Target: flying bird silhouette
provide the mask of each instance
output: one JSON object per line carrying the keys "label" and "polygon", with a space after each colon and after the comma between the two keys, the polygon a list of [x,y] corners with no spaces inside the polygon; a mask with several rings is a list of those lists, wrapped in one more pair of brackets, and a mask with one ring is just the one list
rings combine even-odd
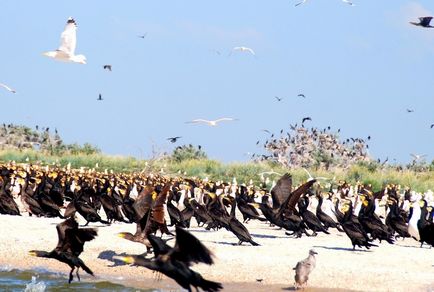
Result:
{"label": "flying bird silhouette", "polygon": [[137,37],[143,39],[147,36],[148,33],[146,31],[146,33],[142,35],[138,35]]}
{"label": "flying bird silhouette", "polygon": [[218,123],[224,121],[233,121],[238,120],[233,118],[223,117],[225,118],[221,118],[216,120],[214,120],[196,119],[185,123],[191,123],[195,124],[202,123],[206,124],[210,126],[217,126]]}
{"label": "flying bird silhouette", "polygon": [[181,136],[178,136],[174,137],[170,137],[166,139],[168,140],[172,143],[176,143],[178,139],[183,138]]}
{"label": "flying bird silhouette", "polygon": [[2,87],[6,89],[7,90],[12,93],[16,93],[16,91],[8,86],[2,83],[0,83],[0,87]]}
{"label": "flying bird silhouette", "polygon": [[406,109],[407,112],[410,113],[414,112],[414,110],[412,109]]}
{"label": "flying bird silhouette", "polygon": [[307,97],[303,94],[298,94],[297,96],[300,97],[305,98]]}
{"label": "flying bird silhouette", "polygon": [[112,65],[106,64],[108,65],[103,65],[103,69],[105,69],[109,71],[112,71]]}
{"label": "flying bird silhouette", "polygon": [[408,23],[412,24],[416,26],[419,26],[427,28],[433,28],[434,26],[431,26],[430,23],[433,17],[429,16],[427,17],[419,17],[419,22],[410,22]]}
{"label": "flying bird silhouette", "polygon": [[277,96],[275,96],[276,100],[280,102],[282,100],[284,99]]}
{"label": "flying bird silhouette", "polygon": [[99,94],[98,99],[96,100],[101,101],[103,100],[102,95],[103,94]]}
{"label": "flying bird silhouette", "polygon": [[309,121],[313,120],[309,117],[304,117],[302,120],[302,125],[305,121]]}
{"label": "flying bird silhouette", "polygon": [[83,64],[86,64],[86,57],[83,55],[75,55],[76,43],[77,43],[76,36],[77,25],[75,21],[72,17],[69,17],[66,25],[64,30],[61,35],[61,43],[58,49],[54,51],[45,52],[42,54],[53,59],[60,61],[67,62],[71,62]]}
{"label": "flying bird silhouette", "polygon": [[434,128],[434,124],[431,124],[430,127],[431,129]]}

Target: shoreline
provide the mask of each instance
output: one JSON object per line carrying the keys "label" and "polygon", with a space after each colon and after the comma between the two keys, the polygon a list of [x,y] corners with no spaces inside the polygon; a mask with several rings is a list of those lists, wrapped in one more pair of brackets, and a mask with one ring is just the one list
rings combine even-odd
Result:
{"label": "shoreline", "polygon": [[[309,249],[313,248],[318,252],[316,269],[311,273],[306,291],[434,291],[434,250],[427,247],[419,248],[420,244],[412,239],[399,240],[393,245],[384,242],[373,248],[353,251],[350,241],[345,234],[332,230],[331,235],[321,234],[315,237],[304,237],[297,239],[286,237],[285,232],[260,222],[251,222],[246,225],[253,237],[261,246],[254,247],[247,244],[240,246],[235,245],[239,240],[227,230],[209,231],[197,227],[193,219],[191,232],[203,242],[215,255],[215,265],[209,266],[203,264],[195,265],[191,268],[201,274],[205,279],[222,282],[225,291],[293,291],[294,274],[292,269],[298,261],[306,258]],[[109,281],[131,287],[179,291],[180,287],[176,282],[164,276],[161,281],[156,281],[154,273],[146,268],[127,265],[115,265],[109,258],[115,254],[142,254],[146,248],[142,245],[117,237],[117,233],[125,231],[134,232],[135,224],[115,223],[110,226],[104,226],[100,224],[90,224],[90,227],[98,227],[98,235],[96,239],[87,243],[80,258],[94,271],[96,278],[92,277],[83,272],[80,273],[83,281]],[[51,251],[57,244],[57,234],[55,225],[64,220],[57,218],[42,218],[0,215],[0,223],[3,231],[0,235],[0,265],[23,270],[41,269],[65,274],[69,273],[69,267],[55,260],[28,256],[27,251],[34,249]],[[255,279],[264,279],[260,283]]]}

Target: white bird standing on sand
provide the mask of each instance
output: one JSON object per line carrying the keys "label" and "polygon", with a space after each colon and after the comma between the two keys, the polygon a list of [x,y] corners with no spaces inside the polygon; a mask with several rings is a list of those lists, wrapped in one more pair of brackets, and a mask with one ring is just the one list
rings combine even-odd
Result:
{"label": "white bird standing on sand", "polygon": [[69,17],[66,25],[64,30],[61,35],[61,43],[58,49],[54,51],[44,52],[43,55],[53,58],[56,60],[66,62],[73,62],[82,64],[86,64],[86,57],[83,55],[75,55],[76,43],[77,43],[76,36],[77,25],[75,21],[72,17]]}
{"label": "white bird standing on sand", "polygon": [[296,267],[292,269],[295,270],[295,289],[297,289],[300,287],[304,287],[307,283],[309,275],[313,270],[315,268],[316,264],[315,254],[318,254],[312,249],[310,250],[309,251],[309,256],[305,259],[297,263]]}
{"label": "white bird standing on sand", "polygon": [[222,121],[234,121],[238,119],[230,118],[228,118],[224,117],[226,118],[222,118],[215,120],[210,120],[200,119],[196,119],[185,123],[192,123],[196,124],[200,123],[204,123],[210,126],[217,126],[218,123]]}
{"label": "white bird standing on sand", "polygon": [[231,55],[233,51],[246,52],[250,53],[254,56],[256,56],[256,55],[253,49],[246,47],[241,46],[239,47],[234,47],[231,52]]}
{"label": "white bird standing on sand", "polygon": [[2,83],[0,83],[0,87],[2,87],[6,89],[7,90],[12,93],[16,93],[16,91],[8,86]]}

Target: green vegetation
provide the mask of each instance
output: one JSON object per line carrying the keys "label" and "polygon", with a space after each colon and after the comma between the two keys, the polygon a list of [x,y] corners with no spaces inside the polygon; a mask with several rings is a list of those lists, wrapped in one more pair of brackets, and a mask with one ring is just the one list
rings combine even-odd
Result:
{"label": "green vegetation", "polygon": [[[97,170],[102,171],[106,169],[117,172],[150,171],[159,171],[163,169],[165,174],[174,175],[185,172],[188,177],[193,176],[203,178],[207,177],[212,180],[218,180],[231,181],[236,176],[238,183],[249,183],[251,178],[256,185],[260,183],[260,172],[273,171],[282,174],[288,171],[293,175],[295,184],[304,181],[309,177],[303,169],[295,169],[287,170],[276,163],[264,162],[231,163],[225,164],[218,161],[208,159],[201,154],[192,158],[187,155],[181,155],[176,150],[169,156],[152,160],[140,160],[132,157],[112,156],[91,152],[87,154],[80,152],[76,154],[66,153],[59,155],[53,154],[48,151],[24,150],[9,150],[0,151],[0,162],[16,161],[16,163],[29,161],[35,163],[67,165],[69,162],[73,168],[87,167],[94,168],[98,164]],[[357,181],[372,184],[374,190],[379,190],[384,184],[393,183],[408,186],[417,191],[434,190],[434,161],[421,171],[403,167],[382,166],[373,162],[356,164],[345,169],[332,167],[327,170],[321,168],[309,170],[313,176],[318,176],[331,178],[335,177],[336,181],[345,180],[353,183]],[[196,153],[193,149],[200,150],[193,147],[187,147],[186,153]],[[269,178],[277,180],[280,175],[272,174]]]}

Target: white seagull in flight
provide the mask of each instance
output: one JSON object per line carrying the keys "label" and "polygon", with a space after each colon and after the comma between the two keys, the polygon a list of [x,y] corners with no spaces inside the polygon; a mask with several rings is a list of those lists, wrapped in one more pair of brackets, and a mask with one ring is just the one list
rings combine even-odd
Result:
{"label": "white seagull in flight", "polygon": [[218,123],[224,121],[233,121],[238,119],[230,118],[228,118],[224,117],[226,118],[222,118],[215,120],[210,120],[200,119],[196,119],[185,123],[193,123],[195,124],[202,123],[206,124],[210,126],[217,126]]}
{"label": "white seagull in flight", "polygon": [[231,52],[231,55],[233,51],[245,52],[250,53],[254,56],[256,56],[256,55],[253,49],[246,47],[241,46],[239,47],[234,47]]}
{"label": "white seagull in flight", "polygon": [[[356,5],[349,0],[342,0],[342,2],[346,3],[352,6],[354,6]],[[307,2],[307,0],[302,0],[302,1],[294,5],[297,6],[298,6]]]}
{"label": "white seagull in flight", "polygon": [[67,62],[73,62],[82,64],[86,64],[86,57],[83,55],[75,55],[75,50],[77,41],[76,36],[77,25],[75,21],[72,17],[69,17],[66,24],[65,28],[61,35],[61,43],[58,49],[54,51],[44,52],[43,55],[53,58],[56,60]]}
{"label": "white seagull in flight", "polygon": [[7,90],[12,93],[16,93],[16,91],[8,86],[2,83],[0,83],[0,87],[2,87],[6,89]]}

